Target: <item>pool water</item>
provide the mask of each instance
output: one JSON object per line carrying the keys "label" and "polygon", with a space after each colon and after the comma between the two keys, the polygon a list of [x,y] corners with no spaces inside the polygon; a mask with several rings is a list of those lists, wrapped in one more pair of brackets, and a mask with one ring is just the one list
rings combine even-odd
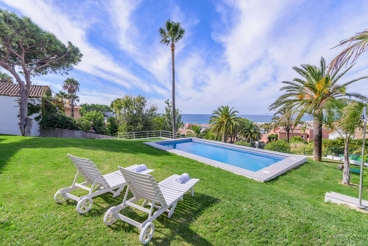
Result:
{"label": "pool water", "polygon": [[272,155],[268,155],[263,153],[258,152],[248,151],[245,149],[237,149],[225,146],[222,146],[214,144],[209,144],[201,142],[193,141],[191,139],[187,140],[179,140],[175,142],[165,143],[157,143],[170,148],[179,150],[193,154],[210,159],[242,168],[255,172],[273,164],[282,160],[286,157]]}

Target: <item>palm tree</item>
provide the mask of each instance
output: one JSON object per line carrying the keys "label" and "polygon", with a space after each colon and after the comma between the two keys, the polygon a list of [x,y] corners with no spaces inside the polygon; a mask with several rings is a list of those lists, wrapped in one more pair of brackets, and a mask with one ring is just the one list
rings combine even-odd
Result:
{"label": "palm tree", "polygon": [[280,96],[269,108],[271,110],[286,108],[290,107],[300,112],[298,118],[300,118],[305,113],[310,113],[313,117],[313,128],[314,152],[313,157],[315,161],[321,161],[322,153],[322,124],[323,110],[327,102],[328,102],[332,99],[338,99],[355,97],[363,100],[367,100],[366,96],[356,93],[347,93],[346,88],[348,85],[353,83],[362,79],[368,78],[367,76],[352,80],[341,85],[336,84],[342,76],[350,70],[352,66],[340,74],[338,74],[341,68],[345,64],[341,64],[333,73],[328,73],[326,69],[326,64],[324,59],[322,56],[320,63],[320,67],[309,65],[301,65],[301,68],[293,67],[293,68],[302,78],[295,78],[292,82],[286,81],[282,81],[286,85],[279,90],[285,91],[285,94]]}
{"label": "palm tree", "polygon": [[248,120],[247,119],[245,126],[240,130],[239,134],[247,140],[251,144],[253,139],[254,140],[256,141],[259,140],[261,137],[261,131],[259,127],[255,122]]}
{"label": "palm tree", "polygon": [[226,143],[228,139],[229,134],[232,134],[236,125],[239,124],[240,118],[235,115],[239,112],[237,110],[233,110],[233,108],[230,109],[229,106],[222,106],[215,110],[214,110],[210,119],[209,123],[212,124],[211,128],[211,132],[217,135],[222,137],[222,140]]}
{"label": "palm tree", "polygon": [[77,96],[75,95],[78,90],[79,92],[79,87],[80,85],[78,81],[73,78],[68,78],[64,81],[63,85],[63,89],[67,91],[70,95],[71,105],[71,117],[75,118],[74,117],[74,101],[78,98],[76,98]]}
{"label": "palm tree", "polygon": [[68,97],[68,94],[66,92],[60,91],[59,92],[55,94],[55,96],[56,98],[61,100],[61,101],[65,102]]}
{"label": "palm tree", "polygon": [[190,129],[194,132],[195,136],[195,137],[199,138],[203,138],[203,131],[202,133],[203,128],[199,125],[191,125],[189,129]]}
{"label": "palm tree", "polygon": [[342,64],[348,64],[351,58],[351,63],[353,63],[357,60],[360,55],[368,49],[368,29],[367,29],[362,32],[358,33],[355,35],[347,39],[343,40],[337,45],[332,48],[341,47],[347,45],[348,45],[341,53],[332,60],[329,66],[329,70],[335,69],[335,70],[339,68]]}
{"label": "palm tree", "polygon": [[12,77],[5,73],[0,72],[0,82],[11,83],[13,83],[13,77]]}
{"label": "palm tree", "polygon": [[296,112],[291,108],[286,107],[282,107],[275,113],[272,120],[273,120],[275,126],[277,127],[281,127],[285,130],[286,134],[286,138],[287,142],[289,142],[290,136],[290,131],[293,131],[294,129],[299,123],[300,118],[295,117]]}
{"label": "palm tree", "polygon": [[175,98],[175,64],[174,59],[175,43],[176,43],[184,37],[185,31],[182,27],[181,27],[179,22],[172,22],[168,19],[167,21],[164,28],[159,28],[159,33],[161,37],[161,41],[160,42],[165,44],[167,45],[171,44],[172,64],[172,120],[173,134],[173,138],[177,137],[176,136],[176,120],[175,113],[176,115]]}

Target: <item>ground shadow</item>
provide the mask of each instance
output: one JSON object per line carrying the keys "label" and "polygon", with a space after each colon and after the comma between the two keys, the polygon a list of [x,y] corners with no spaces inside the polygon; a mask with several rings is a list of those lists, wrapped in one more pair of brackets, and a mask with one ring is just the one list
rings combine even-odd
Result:
{"label": "ground shadow", "polygon": [[[171,218],[167,218],[167,213],[163,213],[153,222],[154,224],[161,223],[164,227],[169,229],[169,233],[164,233],[160,236],[156,235],[158,231],[157,226],[151,242],[155,245],[169,245],[175,238],[178,235],[189,244],[194,245],[202,245],[207,246],[214,245],[208,241],[190,228],[191,223],[198,219],[204,211],[219,202],[221,200],[201,193],[195,193],[194,197],[187,193],[184,197],[184,201],[179,201],[174,213]],[[140,230],[139,232],[134,226],[119,220],[109,227],[115,231],[120,231],[136,233],[138,239]],[[121,213],[135,220],[142,222],[147,219],[147,214],[139,213],[139,214],[130,209],[123,209]]]}

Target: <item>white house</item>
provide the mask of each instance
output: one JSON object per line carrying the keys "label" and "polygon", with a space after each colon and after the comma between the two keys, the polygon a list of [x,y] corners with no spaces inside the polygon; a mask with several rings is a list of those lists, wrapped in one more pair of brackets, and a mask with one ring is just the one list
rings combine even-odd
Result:
{"label": "white house", "polygon": [[[19,84],[0,82],[0,134],[4,134],[21,135],[18,124],[19,118],[18,119],[19,111],[19,106],[18,102],[20,99],[20,95],[19,91],[20,89]],[[49,90],[49,87],[45,86],[32,85],[30,90],[29,97],[29,102],[36,104],[41,102],[40,98],[42,97],[46,90]],[[31,132],[31,136],[39,136],[39,126],[37,122],[33,119],[33,124]],[[32,118],[36,117],[36,114],[29,117]]]}

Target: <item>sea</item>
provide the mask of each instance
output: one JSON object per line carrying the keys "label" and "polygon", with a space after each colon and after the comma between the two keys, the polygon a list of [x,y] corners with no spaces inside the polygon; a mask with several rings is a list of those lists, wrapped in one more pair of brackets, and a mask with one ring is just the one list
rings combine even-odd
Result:
{"label": "sea", "polygon": [[[211,114],[181,114],[182,116],[182,121],[185,125],[185,123],[189,123],[194,124],[194,123],[201,124],[208,124],[211,116]],[[274,115],[270,114],[265,114],[263,115],[236,115],[239,117],[245,118],[254,122],[261,123],[267,122],[271,122]],[[303,117],[302,120],[305,121],[309,121],[313,119],[310,117]]]}

